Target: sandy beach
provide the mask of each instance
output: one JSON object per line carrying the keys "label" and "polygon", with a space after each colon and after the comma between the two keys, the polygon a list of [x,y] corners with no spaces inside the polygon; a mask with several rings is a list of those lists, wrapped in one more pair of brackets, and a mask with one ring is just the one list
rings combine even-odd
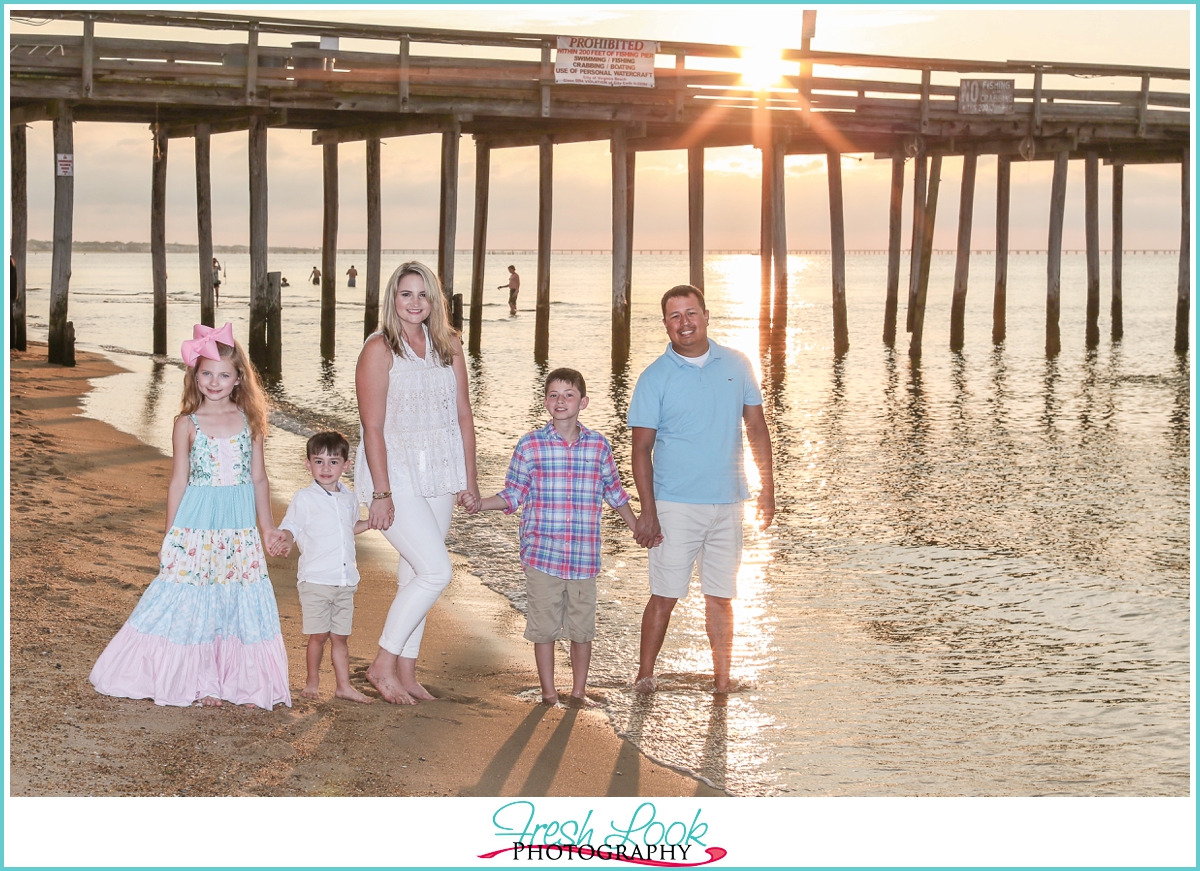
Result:
{"label": "sandy beach", "polygon": [[[91,380],[119,371],[105,357],[80,352],[74,369],[47,365],[44,347],[31,345],[29,352],[10,352],[10,576],[11,796],[303,796],[707,796],[724,794],[689,776],[654,763],[617,735],[602,712],[535,705],[536,676],[521,617],[459,565],[453,583],[430,615],[418,676],[439,699],[407,708],[385,704],[364,679],[394,587],[394,555],[371,545],[359,549],[360,583],[351,648],[352,678],[377,701],[367,706],[333,698],[333,676],[326,656],[320,700],[302,699],[305,645],[295,584],[296,556],[269,564],[287,646],[294,706],[267,711],[234,707],[178,709],[97,694],[86,679],[96,658],[124,621],[156,573],[171,459],[134,438],[81,414],[80,401]],[[289,494],[275,492],[275,516],[281,517]]]}

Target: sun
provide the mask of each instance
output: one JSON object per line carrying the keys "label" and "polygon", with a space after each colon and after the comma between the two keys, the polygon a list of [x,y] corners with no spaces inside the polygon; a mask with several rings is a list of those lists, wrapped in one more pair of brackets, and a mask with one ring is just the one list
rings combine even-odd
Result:
{"label": "sun", "polygon": [[794,64],[783,61],[781,48],[769,46],[753,46],[743,49],[739,65],[743,83],[757,91],[769,89],[783,84],[783,76],[795,73]]}

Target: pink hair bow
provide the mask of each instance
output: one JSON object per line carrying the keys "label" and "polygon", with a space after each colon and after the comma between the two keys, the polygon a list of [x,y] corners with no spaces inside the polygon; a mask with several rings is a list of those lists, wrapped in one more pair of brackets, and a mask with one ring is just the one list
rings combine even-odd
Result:
{"label": "pink hair bow", "polygon": [[217,343],[234,346],[235,342],[231,323],[227,322],[223,327],[217,329],[201,324],[195,324],[193,332],[193,339],[182,342],[181,355],[187,367],[193,367],[200,356],[214,360],[221,359]]}

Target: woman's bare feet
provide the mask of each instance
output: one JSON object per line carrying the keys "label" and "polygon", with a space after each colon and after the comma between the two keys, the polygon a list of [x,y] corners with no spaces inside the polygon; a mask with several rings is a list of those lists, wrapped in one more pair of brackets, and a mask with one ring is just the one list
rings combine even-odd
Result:
{"label": "woman's bare feet", "polygon": [[394,672],[376,672],[374,664],[366,673],[367,680],[380,694],[383,699],[392,704],[400,704],[411,705],[416,704],[416,700],[406,692],[395,680]]}
{"label": "woman's bare feet", "polygon": [[430,693],[417,681],[415,676],[416,668],[416,660],[404,657],[397,657],[395,668],[395,677],[402,689],[416,700],[435,700],[435,696]]}
{"label": "woman's bare feet", "polygon": [[360,692],[352,686],[349,686],[344,689],[335,689],[335,697],[356,702],[368,704],[374,700]]}
{"label": "woman's bare feet", "polygon": [[556,693],[551,697],[543,695],[541,698],[541,704],[547,706],[553,706],[557,705],[559,701],[559,695]]}
{"label": "woman's bare feet", "polygon": [[222,706],[223,704],[222,700],[216,697],[210,696],[206,696],[200,699],[200,704],[204,707],[213,707]]}
{"label": "woman's bare feet", "polygon": [[566,707],[571,708],[589,708],[598,707],[598,703],[584,696],[569,695],[566,702]]}
{"label": "woman's bare feet", "polygon": [[319,699],[318,685],[312,685],[310,684],[305,687],[301,694],[304,698]]}
{"label": "woman's bare feet", "polygon": [[655,676],[651,675],[638,680],[632,685],[635,692],[646,694],[656,692],[657,684]]}

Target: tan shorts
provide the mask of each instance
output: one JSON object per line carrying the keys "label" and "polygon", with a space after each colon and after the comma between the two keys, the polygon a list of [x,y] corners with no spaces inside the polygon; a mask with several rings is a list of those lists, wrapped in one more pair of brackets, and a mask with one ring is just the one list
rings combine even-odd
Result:
{"label": "tan shorts", "polygon": [[527,618],[524,638],[535,643],[547,643],[565,637],[574,642],[583,643],[593,641],[595,634],[595,621],[597,597],[595,577],[583,579],[563,579],[545,573],[526,564]]}
{"label": "tan shorts", "polygon": [[713,504],[694,504],[658,501],[657,509],[663,540],[661,544],[649,550],[649,577],[651,594],[678,599],[687,597],[694,566],[698,566],[702,593],[722,598],[733,598],[736,594],[736,579],[740,564],[743,544],[743,503]]}
{"label": "tan shorts", "polygon": [[330,632],[348,637],[351,633],[353,614],[353,600],[358,586],[336,586],[299,581],[297,585],[303,620],[303,634],[314,635]]}

